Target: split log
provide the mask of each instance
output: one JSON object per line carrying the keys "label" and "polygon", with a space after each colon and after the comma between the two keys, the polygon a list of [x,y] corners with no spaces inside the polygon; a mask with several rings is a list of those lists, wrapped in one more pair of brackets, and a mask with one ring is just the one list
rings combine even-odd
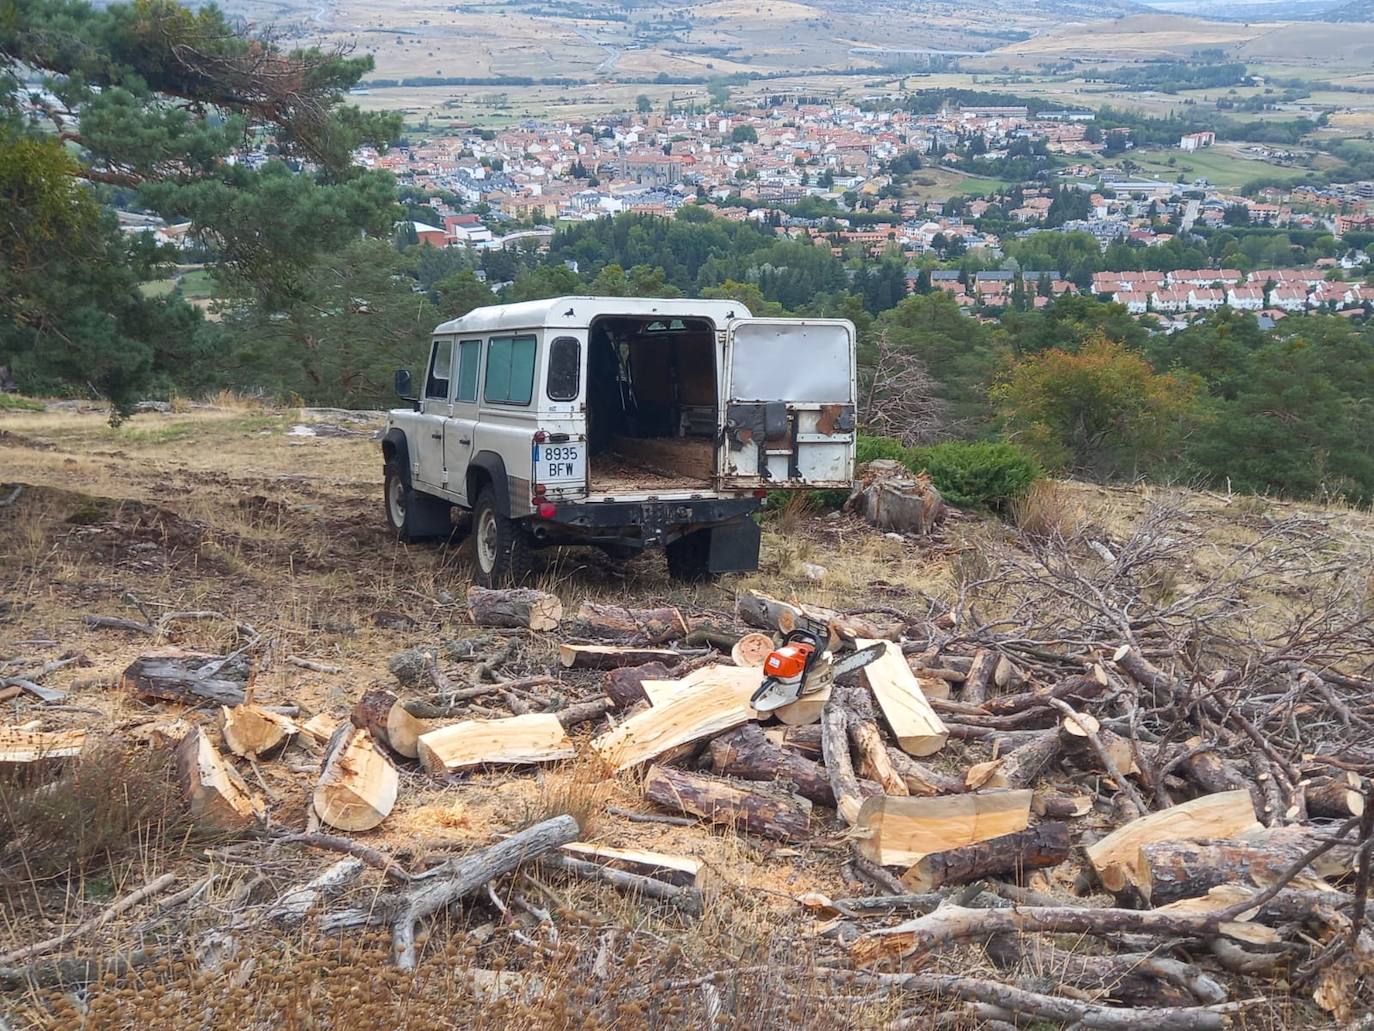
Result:
{"label": "split log", "polygon": [[1247,791],[1239,790],[1202,796],[1176,806],[1137,818],[1086,848],[1086,854],[1104,887],[1111,892],[1120,892],[1129,885],[1139,885],[1143,876],[1139,865],[1141,846],[1162,841],[1199,841],[1216,838],[1240,837],[1262,829],[1256,815],[1252,799]]}
{"label": "split log", "polygon": [[318,713],[299,725],[302,736],[317,746],[323,746],[328,742],[337,728],[336,720],[323,713]]}
{"label": "split log", "polygon": [[1343,820],[1364,814],[1365,804],[1361,778],[1353,772],[1347,771],[1340,775],[1323,780],[1306,782],[1306,802],[1309,815]]}
{"label": "split log", "polygon": [[613,703],[616,710],[628,709],[635,704],[649,700],[641,685],[646,680],[667,680],[670,676],[670,668],[659,662],[650,662],[642,665],[616,668],[607,672],[603,682],[603,690]]}
{"label": "split log", "polygon": [[660,648],[601,645],[580,645],[562,644],[559,649],[560,664],[565,668],[606,670],[629,666],[637,666],[652,662],[675,664],[683,657],[673,650]]}
{"label": "split log", "polygon": [[[773,711],[771,715],[784,725],[794,727],[799,727],[817,724],[832,694],[833,681]],[[809,681],[808,687],[814,686],[814,681]]]}
{"label": "split log", "polygon": [[29,764],[75,756],[81,752],[87,732],[82,730],[46,732],[10,727],[0,727],[0,764]]}
{"label": "split log", "polygon": [[1047,821],[1025,829],[975,844],[928,855],[911,866],[901,877],[902,884],[912,892],[933,891],[945,885],[967,884],[983,878],[1020,874],[1025,871],[1055,866],[1069,858],[1070,838],[1067,823]]}
{"label": "split log", "polygon": [[[1301,845],[1232,839],[1204,841],[1158,841],[1141,845],[1137,866],[1141,877],[1136,886],[1147,905],[1160,906],[1186,898],[1198,897],[1223,884],[1239,883],[1261,888],[1275,883],[1306,851]],[[1331,887],[1313,872],[1299,875],[1290,883],[1295,890],[1322,890]]]}
{"label": "split log", "polygon": [[391,811],[397,798],[399,779],[397,770],[366,730],[347,723],[338,729],[327,747],[320,778],[313,792],[313,807],[322,822],[341,830],[364,831],[378,826]]}
{"label": "split log", "polygon": [[408,758],[418,758],[419,738],[430,731],[440,726],[439,721],[427,719],[415,714],[416,711],[423,712],[432,709],[426,703],[416,700],[395,703],[388,712],[386,723],[386,740],[391,748],[397,753]]}
{"label": "split log", "polygon": [[822,728],[819,724],[793,728],[789,727],[771,727],[765,729],[765,735],[777,745],[794,751],[803,756],[814,759],[823,759]]}
{"label": "split log", "polygon": [[857,822],[863,802],[863,794],[853,767],[847,729],[851,714],[845,704],[848,691],[835,691],[825,707],[820,722],[823,762],[831,785],[838,817],[847,825],[853,825]]}
{"label": "split log", "polygon": [[902,778],[909,795],[930,796],[963,793],[967,788],[965,781],[959,777],[942,773],[915,760],[894,746],[887,746],[886,751],[892,766]]}
{"label": "split log", "polygon": [[647,773],[643,796],[659,805],[694,815],[713,823],[730,827],[778,840],[792,842],[804,840],[809,836],[809,802],[794,796],[749,790],[721,778],[654,765]]}
{"label": "split log", "polygon": [[586,627],[589,636],[631,639],[650,644],[662,644],[683,638],[690,630],[680,611],[670,607],[654,609],[634,609],[588,601],[584,601],[578,609],[576,619]]}
{"label": "split log", "polygon": [[773,743],[756,724],[749,723],[712,739],[708,749],[712,772],[749,781],[780,782],[814,803],[829,807],[835,805],[834,794],[826,769],[820,765]]}
{"label": "split log", "polygon": [[557,596],[530,588],[488,589],[473,585],[468,589],[466,598],[472,622],[479,626],[515,628],[526,628],[540,632],[557,630],[562,616],[562,603]]}
{"label": "split log", "polygon": [[674,886],[700,888],[706,885],[706,865],[699,860],[684,856],[678,856],[643,850],[589,844],[578,841],[561,846],[560,850],[579,860],[619,869]]}
{"label": "split log", "polygon": [[864,801],[855,826],[859,839],[856,846],[866,858],[883,866],[910,866],[933,853],[959,848],[1023,830],[1028,826],[1032,791],[1021,790],[931,798],[879,796]]}
{"label": "split log", "polygon": [[1062,747],[1059,731],[1047,730],[1032,740],[1015,748],[1004,755],[1000,773],[1007,787],[1015,789],[1032,787],[1045,769],[1057,758]]}
{"label": "split log", "polygon": [[[1236,884],[1228,884],[1213,888],[1203,895],[1182,899],[1156,908],[1154,912],[1167,915],[1202,915],[1224,911],[1255,896],[1254,887]],[[1232,939],[1252,945],[1263,946],[1276,944],[1281,940],[1277,931],[1253,919],[1260,914],[1245,912],[1230,921],[1219,924],[1218,932]]]}
{"label": "split log", "polygon": [[727,683],[733,685],[742,692],[746,690],[751,694],[761,684],[761,677],[758,671],[713,661],[709,664],[690,669],[680,677],[662,680],[645,678],[641,683],[641,688],[651,705],[660,706],[678,696],[692,691],[703,686],[716,686]]}
{"label": "split log", "polygon": [[397,703],[397,696],[388,690],[375,688],[367,691],[359,698],[350,715],[350,720],[354,725],[367,730],[375,742],[392,748],[388,730],[388,722],[392,709]]}
{"label": "split log", "polygon": [[450,773],[472,766],[487,764],[529,764],[574,758],[577,753],[557,715],[545,713],[531,713],[502,719],[469,720],[431,730],[420,736],[417,743],[417,756],[425,770],[433,774]]}
{"label": "split log", "polygon": [[233,707],[221,706],[220,726],[226,747],[237,756],[255,757],[275,749],[299,732],[299,728],[292,718],[251,703],[247,703]]}
{"label": "split log", "polygon": [[120,680],[122,688],[143,698],[196,706],[207,705],[237,706],[245,701],[245,679],[232,679],[228,673],[225,657],[173,648],[142,654],[122,672]]}
{"label": "split log", "polygon": [[774,641],[770,635],[755,632],[746,634],[735,643],[731,650],[731,658],[735,665],[743,667],[762,668],[767,657],[774,649]]}
{"label": "split log", "polygon": [[948,731],[930,705],[896,644],[861,638],[856,644],[859,649],[874,644],[884,644],[884,655],[863,668],[861,674],[863,681],[871,690],[887,721],[903,750],[918,757],[928,756],[941,749],[948,737]]}
{"label": "split log", "polygon": [[243,830],[263,820],[265,808],[261,799],[251,793],[239,773],[225,761],[202,728],[194,727],[181,742],[176,751],[176,760],[179,776],[187,795],[192,816],[199,822],[212,827],[228,830]]}
{"label": "split log", "polygon": [[910,794],[904,779],[890,760],[879,729],[874,722],[863,719],[854,719],[849,724],[850,738],[859,756],[858,772],[863,776],[875,781],[881,786],[885,794],[895,796],[906,796]]}
{"label": "split log", "polygon": [[987,698],[989,683],[995,673],[998,657],[996,653],[981,648],[974,655],[972,664],[964,680],[960,700],[970,705],[981,705]]}
{"label": "split log", "polygon": [[632,716],[593,740],[592,748],[617,770],[623,770],[654,758],[675,747],[720,733],[756,717],[748,702],[757,686],[754,671],[721,666],[707,668],[705,677],[686,687],[656,701],[653,706]]}

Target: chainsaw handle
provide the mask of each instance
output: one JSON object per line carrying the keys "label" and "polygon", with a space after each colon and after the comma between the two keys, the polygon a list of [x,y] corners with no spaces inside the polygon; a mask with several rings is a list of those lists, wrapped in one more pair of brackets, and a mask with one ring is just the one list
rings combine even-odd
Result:
{"label": "chainsaw handle", "polygon": [[812,650],[806,662],[806,670],[809,671],[825,650],[817,634],[807,629],[799,627],[783,635],[782,647],[794,641],[811,645]]}

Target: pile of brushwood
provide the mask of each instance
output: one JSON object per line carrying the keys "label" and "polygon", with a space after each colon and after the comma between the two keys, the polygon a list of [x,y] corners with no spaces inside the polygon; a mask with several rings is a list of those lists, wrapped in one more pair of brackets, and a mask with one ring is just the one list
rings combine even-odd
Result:
{"label": "pile of brushwood", "polygon": [[[1368,569],[1335,549],[1327,526],[1309,517],[1262,521],[1247,542],[1205,563],[1205,540],[1184,509],[1157,503],[1122,540],[1098,532],[1046,533],[971,566],[949,601],[899,591],[883,605],[841,610],[749,590],[730,611],[585,603],[568,615],[558,597],[531,588],[471,589],[461,603],[470,636],[400,651],[389,662],[394,681],[363,692],[346,720],[255,699],[254,672],[273,660],[329,670],[301,656],[278,657],[248,625],[226,655],[155,648],[125,670],[121,689],[179,710],[137,734],[172,753],[195,820],[262,841],[344,852],[345,858],[310,880],[240,912],[212,934],[220,943],[248,926],[387,927],[402,970],[424,965],[426,923],[452,906],[484,907],[495,883],[528,876],[593,880],[695,920],[711,900],[698,858],[582,842],[578,821],[561,814],[506,833],[465,855],[401,857],[351,835],[384,825],[402,789],[574,761],[608,776],[632,770],[643,799],[599,818],[720,827],[786,855],[834,855],[847,881],[871,892],[842,898],[803,891],[786,903],[810,921],[797,980],[814,1000],[894,999],[906,1026],[925,1026],[931,1006],[964,1020],[1011,1028],[1032,1021],[1084,1028],[1222,1028],[1284,997],[1342,1024],[1358,1020],[1374,999],[1374,933],[1367,914],[1374,845],[1374,635]],[[749,707],[766,653],[797,625],[823,628],[831,656],[880,642],[882,655],[860,671],[832,678],[823,659],[800,700],[764,717]],[[307,812],[279,815],[247,781],[266,762],[292,763],[309,779]],[[11,728],[0,743],[0,763],[79,756],[81,739]],[[85,925],[0,959],[11,984],[35,976],[33,962],[90,930]],[[330,899],[365,874],[382,882],[363,905],[339,908]],[[92,615],[91,626],[158,637],[168,625]],[[510,932],[531,943],[557,919],[526,900],[529,919]],[[732,981],[789,976],[774,965],[732,970]],[[731,998],[705,991],[702,1014],[726,1017]],[[30,691],[42,669],[10,675],[17,691]],[[114,905],[126,908],[167,886],[156,882]],[[678,985],[710,989],[709,975]],[[41,685],[26,702],[47,705]]]}

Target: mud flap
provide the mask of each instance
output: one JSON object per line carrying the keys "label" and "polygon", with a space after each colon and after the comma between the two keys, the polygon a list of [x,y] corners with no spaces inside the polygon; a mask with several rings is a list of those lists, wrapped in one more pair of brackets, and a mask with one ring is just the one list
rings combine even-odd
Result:
{"label": "mud flap", "polygon": [[407,492],[407,525],[411,540],[417,540],[449,537],[454,529],[450,514],[452,506],[448,501],[412,489]]}
{"label": "mud flap", "polygon": [[711,528],[707,570],[712,573],[751,572],[758,568],[761,536],[760,526],[749,515]]}

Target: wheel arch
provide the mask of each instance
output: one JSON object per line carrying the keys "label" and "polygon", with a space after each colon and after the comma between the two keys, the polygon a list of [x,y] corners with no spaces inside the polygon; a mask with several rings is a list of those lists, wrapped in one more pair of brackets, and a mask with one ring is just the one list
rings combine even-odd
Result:
{"label": "wheel arch", "polygon": [[385,464],[397,459],[402,470],[403,482],[410,487],[411,476],[408,440],[403,430],[398,427],[392,427],[383,435],[381,446]]}

